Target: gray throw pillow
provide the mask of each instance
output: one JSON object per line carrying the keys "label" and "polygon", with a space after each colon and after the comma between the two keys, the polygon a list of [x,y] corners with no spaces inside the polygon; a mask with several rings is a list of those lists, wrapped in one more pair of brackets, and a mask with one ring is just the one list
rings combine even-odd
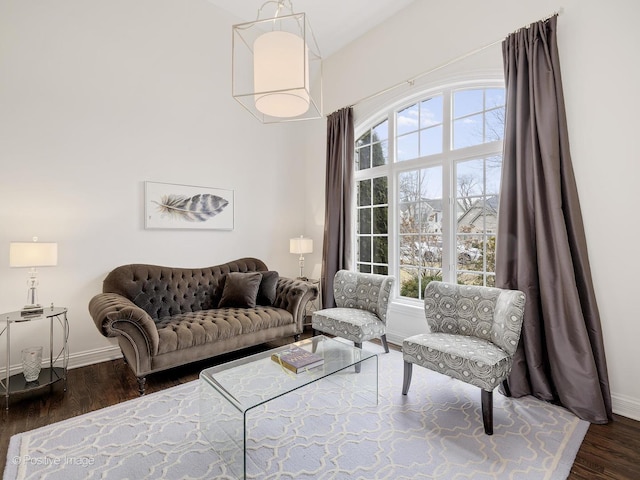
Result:
{"label": "gray throw pillow", "polygon": [[231,272],[226,275],[222,297],[218,306],[220,308],[236,307],[239,308],[252,308],[256,306],[257,295],[263,275],[259,272]]}
{"label": "gray throw pillow", "polygon": [[276,290],[279,278],[279,275],[277,271],[263,271],[262,274],[262,280],[258,292],[256,303],[257,305],[270,306],[275,302],[276,296]]}

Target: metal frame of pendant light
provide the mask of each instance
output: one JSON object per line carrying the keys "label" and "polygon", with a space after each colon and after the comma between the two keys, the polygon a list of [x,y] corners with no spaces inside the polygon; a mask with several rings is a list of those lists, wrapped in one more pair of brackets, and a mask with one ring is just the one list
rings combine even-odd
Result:
{"label": "metal frame of pendant light", "polygon": [[[248,111],[263,123],[278,123],[322,118],[322,60],[315,36],[304,13],[294,13],[290,0],[266,1],[259,9],[256,21],[233,25],[232,52],[232,96]],[[268,44],[284,55],[288,46],[295,51],[298,47],[301,55],[297,59],[299,70],[294,73],[295,78],[280,87],[270,88],[277,81],[272,78],[267,79],[263,89],[256,91],[256,85],[260,86],[258,71],[261,63],[256,67],[255,49],[265,51],[259,44]],[[285,114],[273,113],[282,104],[283,110],[287,105],[292,104],[291,112],[301,112],[301,103],[308,97],[308,109],[300,114]],[[287,67],[281,58],[273,62],[274,66],[280,62],[280,68],[274,67],[267,71],[269,77],[278,77]],[[275,15],[268,18],[259,18],[266,6],[276,5]],[[275,32],[284,32],[274,35],[266,36]],[[282,15],[287,10],[291,13]]]}

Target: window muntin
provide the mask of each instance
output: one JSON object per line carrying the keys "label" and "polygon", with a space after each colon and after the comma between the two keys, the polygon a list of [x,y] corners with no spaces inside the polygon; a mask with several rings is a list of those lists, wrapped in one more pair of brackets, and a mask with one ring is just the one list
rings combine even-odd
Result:
{"label": "window muntin", "polygon": [[[469,284],[495,285],[495,246],[505,100],[504,89],[495,87],[444,89],[440,94],[430,96],[390,112],[385,119],[363,133],[356,142],[356,184],[358,191],[356,250],[357,269],[362,271],[394,274],[398,279],[398,293],[405,298],[422,299],[425,285],[433,279]],[[384,197],[374,201],[374,178],[379,191],[384,191]],[[377,144],[379,161],[366,161],[375,155],[372,147]],[[371,197],[371,204],[360,204],[361,189],[363,198]],[[365,161],[358,161],[361,154]]]}

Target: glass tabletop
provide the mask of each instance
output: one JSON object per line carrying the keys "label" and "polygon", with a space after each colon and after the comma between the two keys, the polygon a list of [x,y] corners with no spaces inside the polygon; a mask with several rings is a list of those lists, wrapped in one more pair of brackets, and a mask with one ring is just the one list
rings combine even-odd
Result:
{"label": "glass tabletop", "polygon": [[206,382],[223,396],[236,408],[243,412],[280,396],[355,365],[359,362],[375,356],[376,354],[324,336],[316,336],[292,344],[309,351],[314,352],[324,358],[323,364],[299,373],[292,373],[270,357],[274,354],[288,350],[290,344],[203,370],[200,375],[200,379]]}

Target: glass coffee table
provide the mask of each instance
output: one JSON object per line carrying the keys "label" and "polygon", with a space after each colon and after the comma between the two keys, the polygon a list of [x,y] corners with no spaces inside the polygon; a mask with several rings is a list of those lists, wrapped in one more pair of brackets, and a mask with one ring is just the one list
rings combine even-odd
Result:
{"label": "glass coffee table", "polygon": [[[332,382],[363,399],[366,404],[378,405],[378,360],[376,354],[324,336],[316,336],[293,344],[322,356],[324,364],[300,373],[293,373],[271,359],[271,354],[286,350],[290,345],[277,348],[203,370],[200,375],[200,429],[215,450],[223,459],[233,474],[239,478],[246,479],[248,458],[246,449],[248,436],[247,417],[251,410],[268,402],[316,382]],[[306,413],[300,410],[299,415]]]}

